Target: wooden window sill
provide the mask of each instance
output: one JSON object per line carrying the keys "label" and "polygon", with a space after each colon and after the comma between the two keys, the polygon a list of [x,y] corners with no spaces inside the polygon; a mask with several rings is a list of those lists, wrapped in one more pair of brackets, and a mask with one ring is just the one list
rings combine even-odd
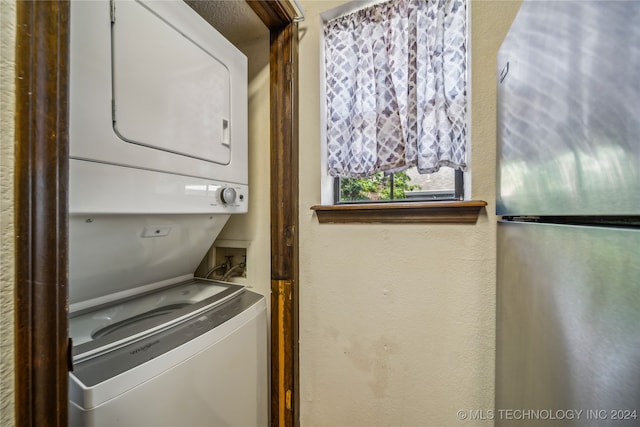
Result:
{"label": "wooden window sill", "polygon": [[475,223],[483,207],[487,205],[486,201],[478,200],[474,201],[419,202],[377,203],[332,205],[315,205],[310,208],[316,212],[319,223]]}

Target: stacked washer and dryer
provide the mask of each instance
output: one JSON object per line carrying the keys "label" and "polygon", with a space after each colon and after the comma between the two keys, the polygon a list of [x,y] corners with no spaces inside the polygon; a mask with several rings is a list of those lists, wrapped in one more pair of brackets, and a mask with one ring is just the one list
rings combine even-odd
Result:
{"label": "stacked washer and dryer", "polygon": [[182,1],[71,1],[69,259],[69,330],[73,346],[73,369],[69,376],[71,426],[265,426],[268,422],[267,325],[265,298],[238,285],[193,277],[195,270],[230,216],[248,212],[247,83],[247,58]]}

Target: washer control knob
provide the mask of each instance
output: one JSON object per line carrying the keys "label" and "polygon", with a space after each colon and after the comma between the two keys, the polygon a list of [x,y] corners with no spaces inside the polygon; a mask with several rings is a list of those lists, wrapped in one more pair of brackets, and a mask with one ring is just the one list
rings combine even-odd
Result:
{"label": "washer control knob", "polygon": [[225,205],[234,203],[236,200],[236,190],[233,188],[229,187],[225,187],[220,190],[220,198],[221,202]]}

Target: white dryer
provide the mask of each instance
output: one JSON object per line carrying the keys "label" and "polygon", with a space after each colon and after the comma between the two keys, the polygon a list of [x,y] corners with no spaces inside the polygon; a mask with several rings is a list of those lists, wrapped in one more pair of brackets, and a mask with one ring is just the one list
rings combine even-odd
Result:
{"label": "white dryer", "polygon": [[247,58],[182,1],[117,1],[99,0],[71,2],[70,101],[70,207],[72,212],[155,213],[242,213],[247,211],[248,183],[247,108]]}
{"label": "white dryer", "polygon": [[73,370],[69,376],[71,426],[265,426],[268,422],[267,323],[265,298],[237,285],[194,277],[194,271],[230,216],[248,212],[247,111],[247,61],[243,55],[182,1],[98,1],[71,1],[69,259],[69,329],[73,344]]}

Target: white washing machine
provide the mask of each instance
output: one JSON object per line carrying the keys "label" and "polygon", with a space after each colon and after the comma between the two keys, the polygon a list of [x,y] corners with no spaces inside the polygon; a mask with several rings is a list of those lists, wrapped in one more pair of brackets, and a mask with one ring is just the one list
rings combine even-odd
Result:
{"label": "white washing machine", "polygon": [[76,313],[70,320],[70,335],[74,337],[74,370],[70,374],[70,394],[69,417],[71,426],[158,426],[266,426],[268,419],[268,399],[266,307],[264,297],[233,284],[195,279],[84,313]]}
{"label": "white washing machine", "polygon": [[69,330],[73,345],[73,369],[69,376],[71,426],[267,426],[268,420],[267,320],[265,298],[238,285],[193,277],[195,270],[230,216],[248,212],[247,113],[247,59],[182,1],[131,1],[71,1],[69,248]]}
{"label": "white washing machine", "polygon": [[238,285],[193,277],[193,273],[223,221],[216,215],[74,215],[70,216],[69,252],[70,300],[69,334],[73,344],[73,369],[69,374],[69,421],[73,427],[239,426],[267,426],[269,406],[267,320],[265,297]]}

